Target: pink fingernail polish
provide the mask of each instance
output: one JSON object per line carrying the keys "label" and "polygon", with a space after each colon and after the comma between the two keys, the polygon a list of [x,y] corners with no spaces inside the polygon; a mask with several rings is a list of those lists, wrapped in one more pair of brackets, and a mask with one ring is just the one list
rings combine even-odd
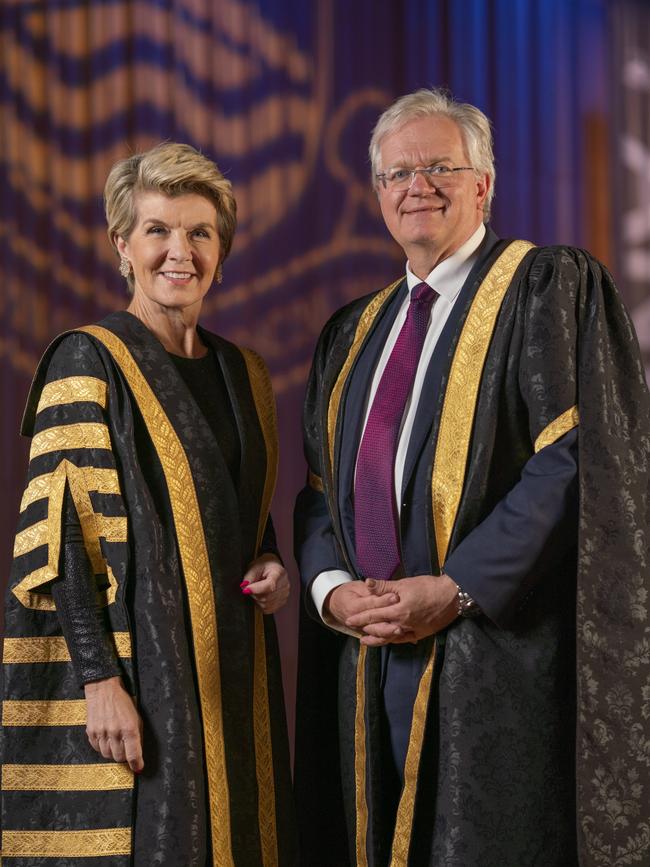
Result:
{"label": "pink fingernail polish", "polygon": [[242,590],[242,593],[250,596],[251,592],[250,588],[247,587]]}
{"label": "pink fingernail polish", "polygon": [[243,588],[248,586],[250,582],[246,580],[245,580],[240,583],[240,587],[242,587]]}

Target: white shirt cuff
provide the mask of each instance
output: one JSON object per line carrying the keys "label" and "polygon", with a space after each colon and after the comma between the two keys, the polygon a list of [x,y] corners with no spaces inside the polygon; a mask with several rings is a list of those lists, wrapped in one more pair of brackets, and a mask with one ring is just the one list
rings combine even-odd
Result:
{"label": "white shirt cuff", "polygon": [[348,628],[340,623],[333,617],[323,613],[323,607],[326,599],[332,590],[341,585],[354,580],[350,574],[343,570],[328,570],[318,574],[312,582],[310,590],[313,602],[319,615],[325,624],[335,630],[358,638],[361,633]]}

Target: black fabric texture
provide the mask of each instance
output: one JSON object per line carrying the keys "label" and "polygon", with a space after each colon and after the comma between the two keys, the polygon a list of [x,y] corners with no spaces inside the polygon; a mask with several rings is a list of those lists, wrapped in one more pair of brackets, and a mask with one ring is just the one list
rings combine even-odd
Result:
{"label": "black fabric texture", "polygon": [[[232,474],[204,414],[163,347],[137,318],[120,312],[99,323],[124,341],[147,386],[139,395],[143,402],[151,389],[187,459],[200,519],[186,527],[184,511],[173,512],[168,487],[176,483],[176,463],[166,458],[165,471],[134,396],[107,348],[88,334],[76,333],[62,337],[48,352],[38,372],[25,415],[24,430],[30,435],[44,426],[77,423],[80,403],[36,413],[39,396],[46,381],[86,375],[107,382],[107,411],[95,405],[88,420],[108,428],[112,448],[43,454],[30,463],[29,478],[56,470],[64,457],[78,467],[116,469],[121,494],[89,494],[98,511],[128,519],[127,543],[101,539],[101,549],[118,581],[114,601],[103,610],[107,629],[129,632],[133,656],[119,661],[127,687],[135,696],[144,725],[143,742],[145,767],[132,792],[102,793],[103,813],[95,814],[93,801],[64,796],[57,817],[48,808],[51,797],[47,792],[34,793],[34,828],[69,828],[133,826],[132,865],[203,866],[213,862],[210,818],[229,808],[233,862],[239,867],[262,863],[253,700],[256,608],[254,602],[240,592],[239,582],[256,554],[267,459],[265,445],[242,351],[226,341],[201,329],[201,337],[221,370],[239,444]],[[205,768],[202,701],[212,699],[199,689],[195,654],[205,633],[193,620],[187,588],[190,578],[213,603],[219,655],[220,693],[228,805],[212,802]],[[292,867],[297,862],[286,728],[274,618],[263,618],[271,725],[271,741],[279,862]],[[11,730],[3,745],[3,761],[102,762],[88,743],[82,726]],[[5,698],[82,698],[71,664],[5,667]],[[8,635],[61,634],[56,611],[27,609],[9,592]],[[210,569],[198,576],[186,574],[177,535],[182,529],[185,539],[203,539]],[[47,563],[47,548],[41,546],[14,564],[16,577]],[[25,827],[13,793],[3,793],[4,827]],[[20,530],[33,516],[32,506],[21,517]]]}
{"label": "black fabric texture", "polygon": [[[526,573],[500,627],[484,616],[457,619],[438,639],[410,841],[409,865],[473,867],[519,867],[524,864],[564,867],[605,864],[614,852],[632,863],[650,854],[644,823],[643,793],[650,787],[643,685],[647,679],[648,568],[640,547],[647,544],[649,509],[650,402],[633,330],[608,272],[585,252],[562,247],[532,249],[521,262],[503,301],[482,373],[461,500],[449,545],[449,556],[483,523],[521,477],[539,435],[549,424],[576,405],[579,412],[579,517],[573,517],[569,499],[577,497],[571,484],[566,516],[548,536],[543,551]],[[313,363],[305,405],[305,450],[310,470],[324,481],[324,494],[309,486],[301,493],[296,510],[298,559],[302,556],[305,584],[338,558],[353,575],[354,559],[345,538],[345,492],[340,491],[342,439],[345,435],[348,385],[344,388],[336,427],[333,473],[329,462],[328,401],[369,298],[364,298],[339,311],[324,329]],[[323,788],[309,789],[304,772],[311,760],[297,751],[296,774],[304,851],[317,851],[313,817],[321,811],[321,796],[345,809],[353,864],[356,789],[353,771],[355,639],[332,640],[328,631],[313,624],[323,635],[317,658],[302,654],[298,687],[307,702],[309,683],[329,684],[327,670],[336,664],[345,687],[339,706],[342,778],[325,768]],[[431,499],[432,466],[449,369],[464,316],[462,311],[435,383],[427,379],[429,424],[405,487],[401,544],[408,574],[438,574]],[[386,809],[380,787],[368,785],[368,862],[376,867],[389,864],[384,832],[371,819]],[[308,733],[300,730],[305,717],[298,715],[298,746],[316,742],[325,755],[336,695],[318,695],[326,725]],[[368,715],[382,707],[380,676],[370,649],[366,668],[365,697]],[[368,780],[381,779],[382,745],[369,722],[366,740]],[[480,264],[484,273],[504,246],[495,244]],[[620,789],[628,800],[624,809],[612,794]],[[467,311],[474,289],[461,302]]]}

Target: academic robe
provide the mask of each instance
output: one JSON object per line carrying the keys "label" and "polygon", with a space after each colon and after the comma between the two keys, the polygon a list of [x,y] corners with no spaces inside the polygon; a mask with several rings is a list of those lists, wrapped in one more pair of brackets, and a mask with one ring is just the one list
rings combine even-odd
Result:
{"label": "academic robe", "polygon": [[[260,357],[202,329],[200,334],[221,365],[238,430],[241,461],[234,483],[208,424],[161,344],[136,317],[124,312],[110,315],[102,323],[62,335],[48,348],[34,378],[22,431],[32,437],[28,481],[22,503],[7,601],[3,658],[2,857],[6,865],[143,865],[292,865],[296,863],[292,799],[279,658],[273,618],[264,615],[238,588],[245,570],[258,553],[266,527],[277,468],[275,407],[268,374]],[[49,588],[59,571],[62,499],[67,486],[75,503],[106,627],[120,662],[124,684],[135,697],[144,725],[144,773],[135,779],[127,765],[105,760],[90,747],[85,732],[85,700],[75,676]]]}
{"label": "academic robe", "polygon": [[[395,817],[386,807],[381,726],[382,652],[303,620],[297,727],[296,782],[304,863],[311,865],[500,867],[631,864],[650,859],[648,809],[650,786],[648,689],[650,684],[647,545],[649,509],[650,403],[634,331],[607,271],[582,250],[502,242],[488,230],[476,263],[460,293],[430,363],[407,454],[401,506],[400,535],[405,575],[438,574],[472,551],[479,576],[462,586],[485,607],[482,617],[457,619],[442,633],[419,642],[412,654],[417,676],[414,704],[407,708],[410,729],[403,784]],[[304,433],[309,479],[296,504],[297,553],[310,609],[309,584],[323,570],[343,568],[356,578],[353,502],[354,467],[372,369],[397,307],[400,281],[344,307],[325,326],[316,350],[305,402]],[[570,509],[554,523],[531,497],[530,519],[542,528],[528,572],[503,579],[495,552],[490,553],[494,569],[483,569],[482,547],[472,542],[525,488],[555,450],[551,472],[564,473],[565,458],[576,445],[579,455],[574,517]],[[330,853],[313,844],[327,834]],[[308,786],[317,775],[322,785]]]}

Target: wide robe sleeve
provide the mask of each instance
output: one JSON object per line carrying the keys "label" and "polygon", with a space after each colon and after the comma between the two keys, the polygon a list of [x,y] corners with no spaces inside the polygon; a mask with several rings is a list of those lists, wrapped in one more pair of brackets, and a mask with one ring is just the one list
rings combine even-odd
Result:
{"label": "wide robe sleeve", "polygon": [[[54,343],[36,373],[22,431],[32,437],[27,483],[22,499],[11,574],[7,590],[3,652],[2,765],[2,859],[75,856],[81,865],[86,857],[106,856],[116,865],[127,865],[131,842],[133,775],[126,765],[106,761],[92,749],[86,736],[86,704],[52,593],[52,584],[59,578],[64,531],[63,508],[66,489],[77,512],[93,582],[91,586],[106,639],[127,689],[133,692],[132,643],[124,596],[128,561],[127,546],[128,528],[108,411],[112,393],[106,371],[91,340],[83,334],[70,334]],[[89,571],[82,571],[81,579],[88,580]]]}
{"label": "wide robe sleeve", "polygon": [[54,611],[51,582],[59,577],[63,531],[64,492],[69,491],[80,522],[85,547],[96,581],[98,600],[103,606],[115,601],[120,577],[125,577],[126,564],[127,520],[107,417],[108,387],[105,369],[90,339],[83,334],[70,334],[63,339],[43,363],[28,404],[24,428],[32,437],[27,485],[22,501],[15,546],[11,593],[25,608]]}
{"label": "wide robe sleeve", "polygon": [[486,517],[456,547],[445,563],[445,571],[480,604],[483,611],[496,623],[503,626],[512,625],[534,586],[575,547],[577,526],[578,427],[579,422],[577,373],[579,268],[574,258],[542,250],[536,257],[527,277],[521,312],[511,347],[509,363],[517,372],[515,389],[522,405],[519,414],[528,434],[530,455],[522,468],[520,479]]}

